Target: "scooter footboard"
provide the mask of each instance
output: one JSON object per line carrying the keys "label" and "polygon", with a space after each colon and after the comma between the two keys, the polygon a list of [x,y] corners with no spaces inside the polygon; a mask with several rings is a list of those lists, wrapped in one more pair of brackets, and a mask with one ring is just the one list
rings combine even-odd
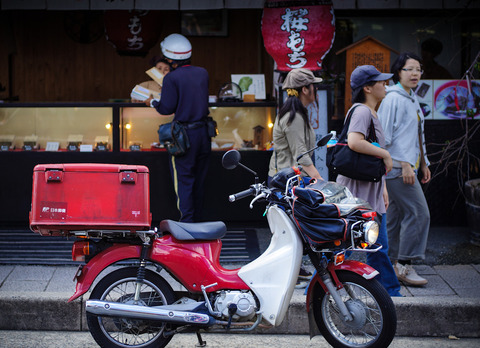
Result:
{"label": "scooter footboard", "polygon": [[130,259],[139,259],[142,246],[134,245],[118,244],[120,245],[115,245],[108,249],[98,254],[86,265],[80,268],[75,277],[76,281],[77,281],[75,293],[67,302],[71,302],[81,296],[88,291],[96,278],[104,269],[117,262]]}

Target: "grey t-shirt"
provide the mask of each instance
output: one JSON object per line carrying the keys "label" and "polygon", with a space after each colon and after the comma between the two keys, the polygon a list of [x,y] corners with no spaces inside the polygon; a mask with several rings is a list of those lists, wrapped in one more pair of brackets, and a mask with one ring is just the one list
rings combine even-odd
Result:
{"label": "grey t-shirt", "polygon": [[[381,182],[370,182],[351,179],[342,175],[338,175],[336,181],[342,185],[346,186],[351,191],[353,195],[370,203],[374,210],[381,214],[386,212],[383,196],[383,192],[385,176],[383,177]],[[385,138],[381,124],[378,118],[374,117],[368,107],[363,104],[356,104],[351,107],[358,105],[352,113],[348,133],[355,132],[361,133],[367,138],[369,137],[371,120],[373,120],[376,136],[380,147],[385,148]]]}

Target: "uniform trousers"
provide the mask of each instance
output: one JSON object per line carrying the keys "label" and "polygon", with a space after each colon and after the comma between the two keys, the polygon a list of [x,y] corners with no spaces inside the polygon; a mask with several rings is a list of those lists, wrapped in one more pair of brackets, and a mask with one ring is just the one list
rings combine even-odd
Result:
{"label": "uniform trousers", "polygon": [[389,256],[393,261],[404,260],[425,259],[425,253],[430,223],[430,215],[426,199],[418,179],[416,177],[414,185],[403,184],[403,177],[399,177],[392,179],[387,179],[386,182],[390,202],[387,217],[387,225],[389,244]]}
{"label": "uniform trousers", "polygon": [[181,214],[180,221],[185,222],[195,222],[202,221],[202,213],[204,200],[205,186],[205,181],[207,174],[209,165],[211,150],[211,139],[208,134],[206,125],[192,129],[187,129],[190,144],[190,148],[184,156],[170,156],[170,168],[175,190],[177,197],[177,207]]}

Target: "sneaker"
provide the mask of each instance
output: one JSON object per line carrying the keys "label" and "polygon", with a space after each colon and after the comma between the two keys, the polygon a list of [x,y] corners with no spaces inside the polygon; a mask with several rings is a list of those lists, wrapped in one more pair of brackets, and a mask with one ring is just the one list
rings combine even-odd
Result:
{"label": "sneaker", "polygon": [[298,278],[300,280],[305,280],[309,281],[311,278],[312,277],[312,273],[308,271],[302,267],[301,266]]}
{"label": "sneaker", "polygon": [[429,282],[425,279],[419,276],[411,265],[407,264],[408,265],[403,265],[397,262],[393,267],[397,276],[398,279],[403,282],[409,285],[416,286],[422,286],[428,283]]}
{"label": "sneaker", "polygon": [[295,286],[296,289],[303,289],[307,287],[308,283],[309,282],[305,281],[297,280],[297,282]]}

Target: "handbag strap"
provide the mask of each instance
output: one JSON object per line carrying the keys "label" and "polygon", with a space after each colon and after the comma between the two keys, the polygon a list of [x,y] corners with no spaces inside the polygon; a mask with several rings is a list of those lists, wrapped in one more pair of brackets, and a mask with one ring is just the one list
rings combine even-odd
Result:
{"label": "handbag strap", "polygon": [[367,138],[367,142],[370,138],[372,141],[370,142],[377,142],[378,144],[378,140],[376,136],[376,133],[373,121],[372,119],[370,125],[370,129],[369,136]]}
{"label": "handbag strap", "polygon": [[[351,118],[356,107],[360,105],[356,105],[350,109],[347,114],[345,122],[341,133],[339,137],[338,142],[347,144],[347,139],[348,131],[351,119]],[[374,124],[372,119],[371,118],[368,137],[366,137],[366,140],[370,142],[378,142],[376,135]]]}
{"label": "handbag strap", "polygon": [[354,111],[358,105],[356,105],[353,107],[348,111],[344,125],[338,139],[339,144],[340,143],[347,143],[348,128],[349,128],[351,117]]}

